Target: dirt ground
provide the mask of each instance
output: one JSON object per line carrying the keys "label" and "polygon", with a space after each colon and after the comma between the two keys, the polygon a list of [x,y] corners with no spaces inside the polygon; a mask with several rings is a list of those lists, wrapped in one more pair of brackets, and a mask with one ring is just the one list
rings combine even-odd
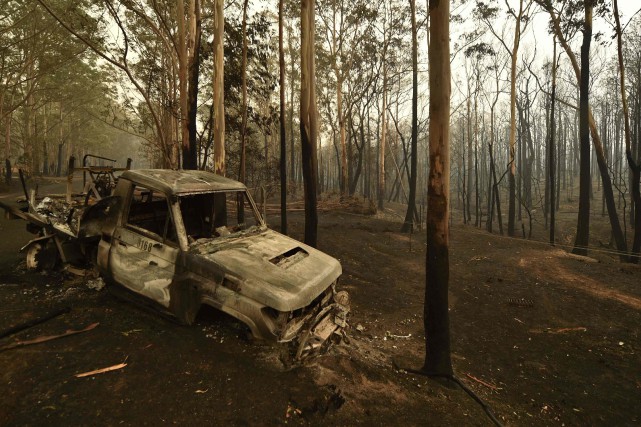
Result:
{"label": "dirt ground", "polygon": [[[340,285],[351,293],[350,343],[334,347],[329,353],[293,369],[282,364],[283,346],[250,340],[243,325],[213,310],[203,311],[194,327],[180,326],[148,310],[121,300],[107,290],[89,289],[86,280],[62,273],[44,275],[27,271],[18,250],[30,237],[21,221],[0,220],[0,331],[60,307],[71,307],[71,312],[0,341],[0,346],[45,335],[53,335],[99,323],[94,330],[45,343],[0,351],[0,425],[282,425],[492,425],[480,406],[457,387],[395,369],[392,360],[404,366],[420,368],[424,354],[423,311],[425,248],[425,233],[400,234],[401,207],[369,216],[338,210],[320,213],[319,248],[339,259],[344,269]],[[507,425],[633,425],[641,422],[641,340],[641,267],[619,263],[606,252],[591,254],[600,262],[570,257],[561,249],[538,242],[492,235],[461,222],[456,213],[452,219],[450,303],[452,355],[455,374],[489,404],[498,418]],[[290,213],[291,236],[301,239],[303,230],[302,212]],[[126,362],[126,366],[115,371],[78,378],[74,375]],[[271,215],[268,222],[278,224],[280,218]]]}

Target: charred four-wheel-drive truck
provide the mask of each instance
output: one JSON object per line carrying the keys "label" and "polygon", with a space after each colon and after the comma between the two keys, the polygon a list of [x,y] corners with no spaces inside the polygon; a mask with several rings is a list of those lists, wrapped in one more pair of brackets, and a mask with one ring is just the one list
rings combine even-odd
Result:
{"label": "charred four-wheel-drive truck", "polygon": [[246,187],[241,183],[204,171],[147,169],[143,170],[126,170],[118,178],[112,195],[93,202],[86,198],[83,207],[77,201],[46,203],[46,198],[37,205],[19,211],[8,205],[0,203],[10,215],[29,221],[28,229],[40,235],[25,247],[28,267],[50,267],[52,258],[71,264],[93,263],[107,283],[118,285],[127,294],[139,297],[186,324],[191,324],[203,305],[208,305],[231,315],[247,325],[255,337],[281,342],[294,342],[295,357],[300,358],[342,338],[349,308],[349,295],[344,291],[337,292],[336,285],[341,273],[341,265],[337,260],[313,248],[272,230],[267,227]]}

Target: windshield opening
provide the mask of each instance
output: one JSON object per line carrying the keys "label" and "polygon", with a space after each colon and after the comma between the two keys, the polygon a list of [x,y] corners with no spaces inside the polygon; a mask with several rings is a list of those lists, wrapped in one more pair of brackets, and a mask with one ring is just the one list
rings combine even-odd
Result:
{"label": "windshield opening", "polygon": [[201,238],[223,237],[261,224],[260,217],[253,207],[244,191],[230,191],[226,192],[204,193],[181,196],[179,202],[184,227],[190,243]]}

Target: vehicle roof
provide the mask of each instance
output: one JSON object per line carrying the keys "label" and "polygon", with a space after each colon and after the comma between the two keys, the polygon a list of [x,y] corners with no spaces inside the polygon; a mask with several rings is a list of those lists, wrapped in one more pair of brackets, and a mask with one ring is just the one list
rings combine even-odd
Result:
{"label": "vehicle roof", "polygon": [[246,190],[246,186],[239,182],[207,171],[195,170],[148,169],[137,169],[135,170],[127,170],[120,176],[123,178],[151,188],[162,191],[167,195],[181,195],[206,192]]}

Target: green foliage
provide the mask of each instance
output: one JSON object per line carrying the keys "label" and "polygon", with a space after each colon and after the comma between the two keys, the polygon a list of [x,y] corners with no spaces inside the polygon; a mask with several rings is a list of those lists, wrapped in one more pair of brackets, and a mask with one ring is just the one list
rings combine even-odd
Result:
{"label": "green foliage", "polygon": [[474,14],[476,19],[489,20],[496,18],[498,15],[499,9],[496,4],[495,0],[490,0],[488,1],[477,1],[474,10]]}
{"label": "green foliage", "polygon": [[[269,15],[265,10],[249,15],[247,25],[248,48],[247,56],[248,125],[247,132],[247,170],[251,172],[247,178],[252,179],[252,173],[263,170],[266,163],[264,152],[265,135],[271,135],[278,120],[276,112],[275,95],[278,78],[278,74],[275,65],[277,54],[277,38]],[[226,11],[224,51],[225,63],[224,73],[225,95],[225,116],[226,128],[227,164],[232,176],[238,169],[240,157],[240,136],[242,120],[241,110],[242,62],[242,14],[233,14]],[[211,87],[208,85],[203,88],[202,96],[205,100],[203,106],[200,119],[204,128],[211,127]],[[206,77],[213,65],[207,55],[201,67]],[[206,146],[214,136],[203,133],[200,146]],[[211,52],[211,43],[204,51]],[[205,26],[204,31],[210,31]],[[208,37],[211,41],[214,37]]]}
{"label": "green foliage", "polygon": [[484,56],[495,56],[496,54],[495,50],[489,43],[483,42],[478,42],[466,48],[464,52],[465,56],[469,58],[474,57],[480,58]]}

